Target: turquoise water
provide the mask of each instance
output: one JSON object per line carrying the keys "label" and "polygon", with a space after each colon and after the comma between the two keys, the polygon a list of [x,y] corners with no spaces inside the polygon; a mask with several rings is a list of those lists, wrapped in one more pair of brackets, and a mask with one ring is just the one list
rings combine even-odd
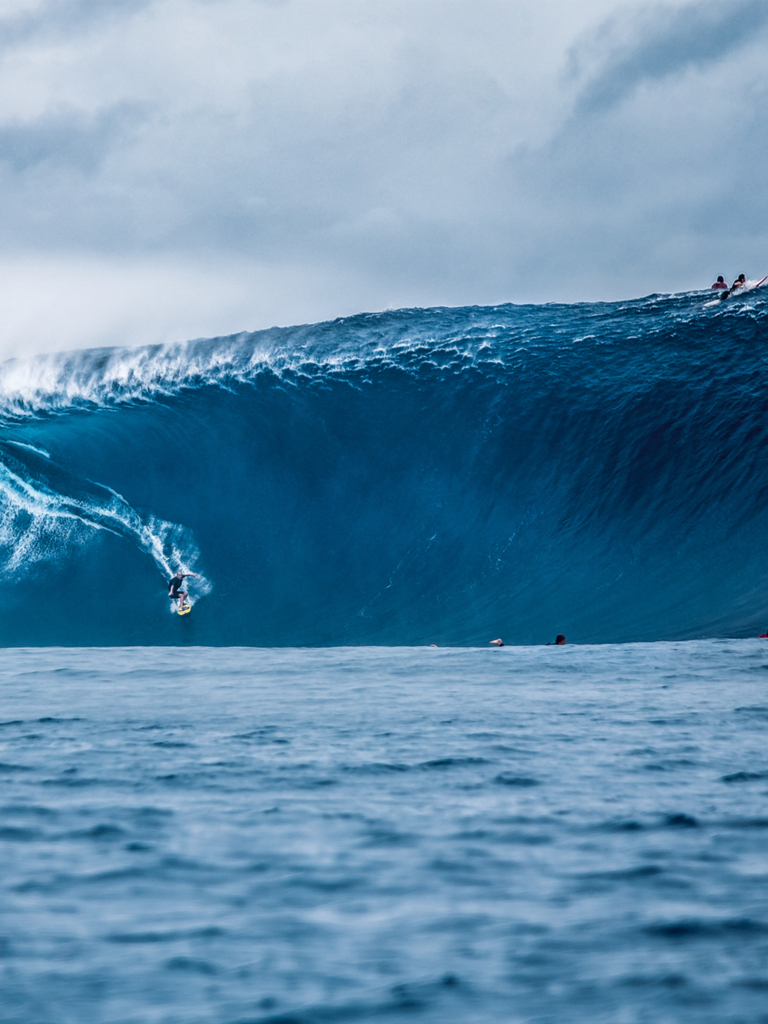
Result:
{"label": "turquoise water", "polygon": [[248,649],[203,648],[7,649],[0,652],[0,1019],[5,1024],[223,1024],[351,1021],[600,1024],[749,1024],[768,1021],[768,647],[761,641],[737,640],[576,647]]}

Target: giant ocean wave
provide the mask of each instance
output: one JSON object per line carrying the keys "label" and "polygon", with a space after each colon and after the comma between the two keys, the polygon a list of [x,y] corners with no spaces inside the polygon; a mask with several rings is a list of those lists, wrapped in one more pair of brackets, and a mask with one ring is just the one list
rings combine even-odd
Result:
{"label": "giant ocean wave", "polygon": [[[498,635],[513,643],[541,642],[561,631],[582,642],[750,635],[768,623],[764,544],[767,524],[768,302],[758,293],[706,310],[701,295],[657,296],[626,303],[411,310],[362,315],[328,323],[134,350],[105,349],[10,361],[0,367],[0,642],[6,645],[208,644],[212,645],[481,644]],[[191,588],[198,607],[185,618],[169,615],[165,578],[178,567],[199,573]]]}

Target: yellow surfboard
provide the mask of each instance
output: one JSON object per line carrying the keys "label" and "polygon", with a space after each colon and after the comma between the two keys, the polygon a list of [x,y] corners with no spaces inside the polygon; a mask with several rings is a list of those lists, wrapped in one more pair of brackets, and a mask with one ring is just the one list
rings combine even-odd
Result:
{"label": "yellow surfboard", "polygon": [[191,610],[191,606],[187,604],[183,607],[185,608],[179,610],[177,614],[182,615],[188,614]]}

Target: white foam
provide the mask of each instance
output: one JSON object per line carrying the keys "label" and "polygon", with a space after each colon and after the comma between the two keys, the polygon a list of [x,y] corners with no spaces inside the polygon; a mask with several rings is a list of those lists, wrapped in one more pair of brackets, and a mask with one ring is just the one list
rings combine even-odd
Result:
{"label": "white foam", "polygon": [[227,386],[252,381],[261,372],[273,373],[291,387],[298,377],[342,376],[373,361],[379,366],[390,362],[408,370],[415,351],[422,365],[425,355],[439,351],[443,357],[438,365],[445,369],[452,362],[462,369],[468,360],[487,357],[489,339],[484,328],[477,336],[460,335],[436,340],[432,327],[415,325],[406,335],[394,330],[392,342],[383,343],[378,315],[357,330],[337,331],[337,324],[283,329],[135,349],[97,349],[16,359],[0,364],[0,417],[17,421],[76,408],[94,408],[151,401],[176,394],[184,388],[205,385]]}
{"label": "white foam", "polygon": [[[144,519],[116,492],[104,487],[104,499],[91,495],[86,498],[70,497],[56,492],[40,481],[27,479],[0,462],[0,577],[19,577],[41,562],[58,560],[73,547],[86,543],[102,531],[132,539],[140,549],[151,557],[160,572],[168,579],[178,568],[191,573],[200,553],[187,528],[153,517]],[[200,574],[194,582],[195,593],[200,597],[212,590],[210,581]]]}

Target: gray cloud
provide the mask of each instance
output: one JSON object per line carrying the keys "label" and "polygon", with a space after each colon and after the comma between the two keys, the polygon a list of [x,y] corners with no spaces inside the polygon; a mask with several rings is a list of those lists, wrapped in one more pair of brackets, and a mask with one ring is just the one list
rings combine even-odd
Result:
{"label": "gray cloud", "polygon": [[19,12],[0,19],[0,52],[35,40],[75,36],[92,27],[97,27],[101,24],[114,22],[131,16],[150,6],[153,0],[48,0],[32,10]]}
{"label": "gray cloud", "polygon": [[93,174],[100,166],[106,155],[146,118],[145,110],[137,104],[120,103],[91,115],[76,109],[65,109],[46,113],[30,121],[8,124],[0,128],[0,163],[6,163],[16,172],[25,172],[41,165],[73,167],[86,174]]}
{"label": "gray cloud", "polygon": [[571,67],[574,72],[596,54],[599,68],[582,87],[577,102],[577,111],[581,113],[604,110],[624,99],[644,82],[661,80],[693,68],[700,70],[725,58],[749,43],[768,25],[768,4],[763,0],[738,0],[724,3],[719,0],[701,0],[680,8],[658,5],[634,13],[634,17],[618,16],[605,23],[571,53]]}
{"label": "gray cloud", "polygon": [[[60,2],[74,20],[61,20],[54,43],[41,24],[0,62],[0,283],[6,282],[0,340],[38,335],[47,315],[67,344],[157,340],[285,323],[393,306],[612,298],[708,283],[709,274],[768,271],[768,206],[762,188],[768,127],[768,70],[761,47],[747,44],[768,26],[768,1],[734,0],[724,6],[671,0],[661,7],[638,6],[631,0],[540,0],[419,0],[290,0],[163,0],[119,6],[121,22],[99,21],[91,4]],[[569,79],[561,75],[575,38],[578,67]]]}

